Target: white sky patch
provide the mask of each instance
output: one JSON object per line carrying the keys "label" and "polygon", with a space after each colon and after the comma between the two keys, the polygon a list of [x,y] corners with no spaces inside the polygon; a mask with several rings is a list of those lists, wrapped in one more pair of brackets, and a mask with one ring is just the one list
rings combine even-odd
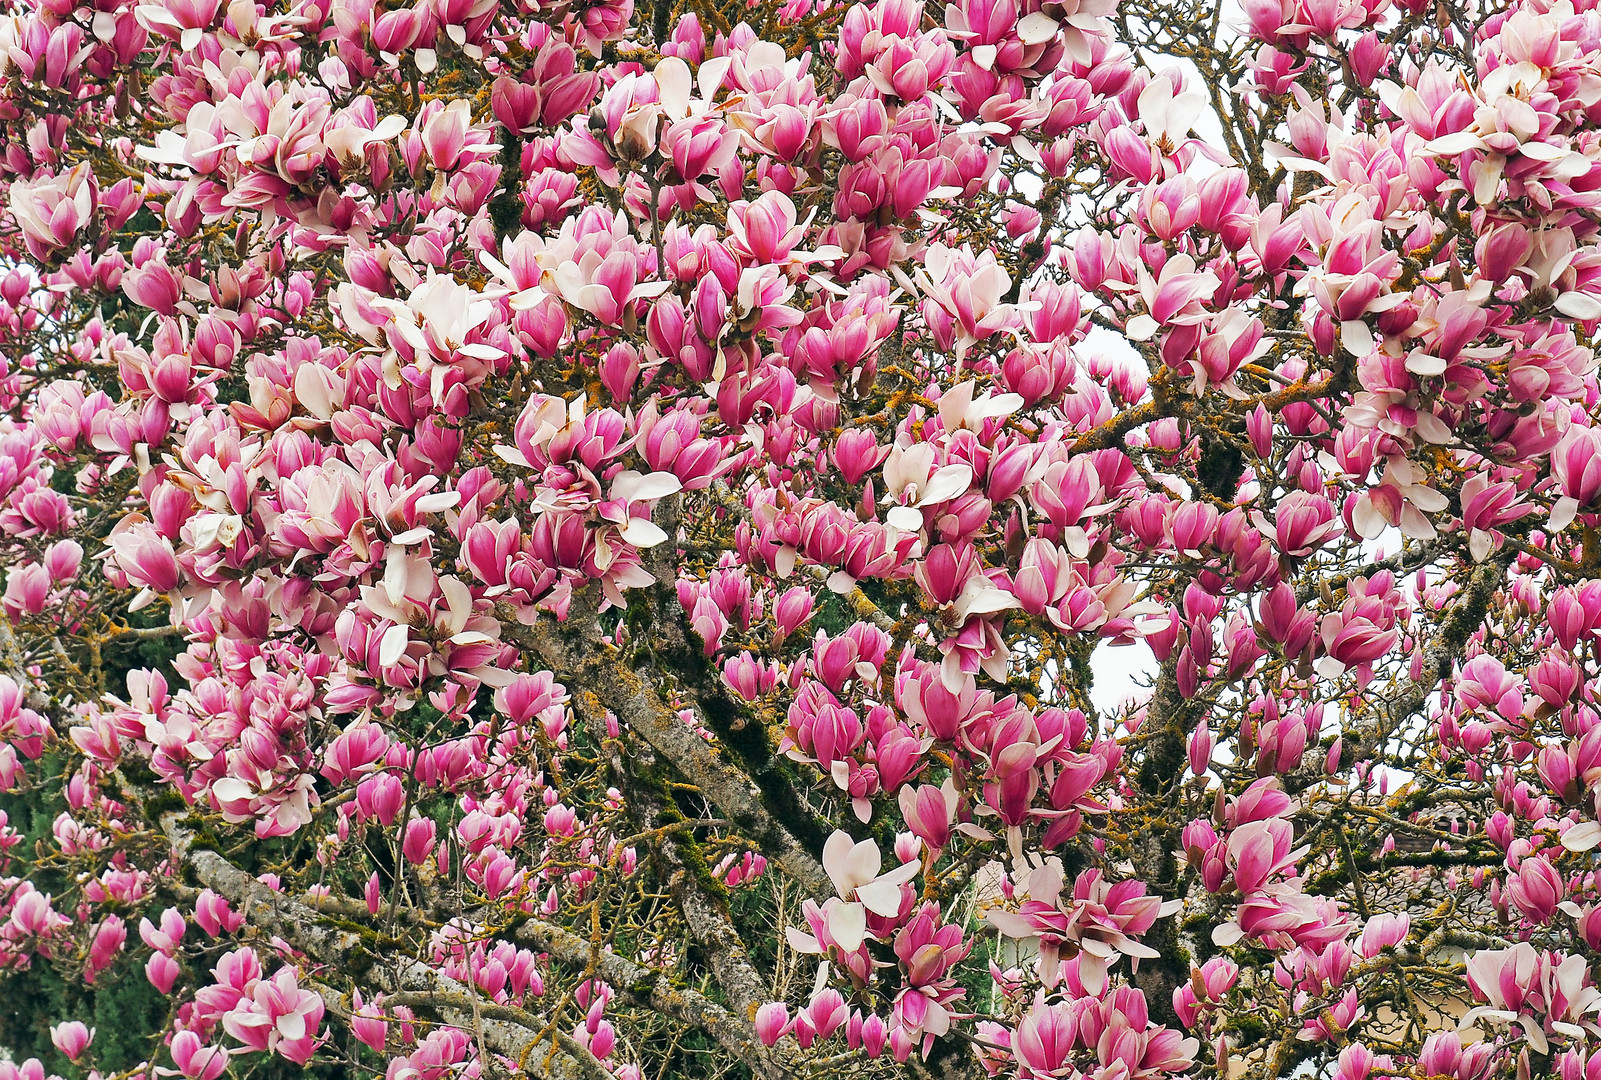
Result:
{"label": "white sky patch", "polygon": [[1101,644],[1091,656],[1090,667],[1093,677],[1090,698],[1102,718],[1114,718],[1120,715],[1131,702],[1139,703],[1149,696],[1150,687],[1158,672],[1159,665],[1149,646],[1143,640],[1124,646]]}
{"label": "white sky patch", "polygon": [[1090,328],[1082,342],[1076,348],[1077,354],[1086,359],[1095,352],[1107,354],[1117,362],[1119,366],[1133,369],[1144,373],[1146,369],[1144,360],[1134,347],[1123,335],[1096,324]]}

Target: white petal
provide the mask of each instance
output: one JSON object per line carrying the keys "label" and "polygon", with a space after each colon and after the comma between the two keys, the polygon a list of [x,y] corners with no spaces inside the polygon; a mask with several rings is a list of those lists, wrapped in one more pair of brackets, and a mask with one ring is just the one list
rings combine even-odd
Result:
{"label": "white petal", "polygon": [[1557,311],[1572,318],[1586,321],[1601,318],[1601,301],[1592,296],[1580,292],[1570,291],[1561,294],[1553,305]]}
{"label": "white petal", "polygon": [[[1147,314],[1142,314],[1130,318],[1125,326],[1125,335],[1134,341],[1146,341],[1155,335],[1159,329],[1159,325],[1153,317]],[[1166,83],[1166,79],[1157,81]]]}
{"label": "white petal", "polygon": [[1408,355],[1405,364],[1406,370],[1414,374],[1427,377],[1443,375],[1448,366],[1446,360],[1419,351],[1415,351]]}
{"label": "white petal", "polygon": [[211,792],[220,801],[234,801],[251,798],[254,793],[248,784],[241,780],[233,777],[226,777],[215,782],[211,786]]}
{"label": "white petal", "polygon": [[1037,12],[1026,16],[1017,22],[1015,32],[1020,40],[1026,45],[1040,44],[1048,41],[1055,36],[1059,29],[1057,21],[1041,13]]}
{"label": "white petal", "polygon": [[1482,530],[1472,529],[1469,535],[1469,550],[1474,562],[1483,562],[1492,550],[1494,539],[1491,534]]}
{"label": "white petal", "polygon": [[787,545],[779,548],[775,555],[774,560],[775,569],[780,579],[787,579],[792,575],[797,562],[798,554],[796,549]]}
{"label": "white petal", "polygon": [[379,654],[379,662],[381,666],[389,666],[394,664],[404,655],[409,639],[409,628],[404,625],[395,625],[386,630],[381,640]]}
{"label": "white petal", "polygon": [[1432,154],[1448,156],[1454,156],[1472,150],[1485,149],[1485,142],[1470,131],[1461,131],[1434,139],[1425,145],[1425,150]]}
{"label": "white petal", "polygon": [[826,912],[829,931],[835,942],[847,953],[855,951],[864,941],[866,930],[866,908],[859,903],[831,902]]}
{"label": "white petal", "polygon": [[693,80],[688,66],[683,60],[676,57],[665,57],[655,67],[652,73],[659,89],[659,99],[664,112],[675,119],[685,116],[689,111],[689,103]]}
{"label": "white petal", "polygon": [[682,489],[682,482],[671,472],[655,472],[644,474],[629,470],[618,474],[613,481],[610,493],[611,498],[630,502],[656,499],[672,495]]}
{"label": "white petal", "polygon": [[1543,1030],[1534,1017],[1527,1015],[1519,1015],[1518,1022],[1524,1030],[1531,1048],[1537,1053],[1542,1055],[1548,1052],[1549,1044]]}
{"label": "white petal", "polygon": [[721,56],[708,59],[700,64],[697,74],[697,84],[702,98],[709,103],[721,87],[722,82],[733,61],[733,56]]}
{"label": "white petal", "polygon": [[1389,525],[1372,500],[1364,497],[1357,500],[1352,512],[1352,519],[1358,535],[1365,539],[1374,539]]}
{"label": "white petal", "polygon": [[913,507],[903,506],[895,506],[889,510],[886,516],[886,522],[891,526],[904,532],[915,532],[921,530],[923,523],[922,513]]}
{"label": "white petal", "polygon": [[671,281],[646,281],[638,284],[630,291],[630,300],[654,298],[663,294],[673,287],[675,283]]}
{"label": "white petal", "polygon": [[449,615],[445,627],[453,635],[460,635],[473,611],[473,598],[467,586],[457,578],[448,575],[440,578],[439,585],[446,601],[446,605]]}
{"label": "white petal", "polygon": [[830,575],[827,581],[827,587],[837,595],[844,595],[850,593],[857,585],[856,579],[846,571],[840,570]]}
{"label": "white petal", "polygon": [[1079,961],[1079,978],[1085,989],[1092,995],[1099,996],[1106,987],[1107,966],[1104,960],[1087,953],[1081,953]]}
{"label": "white petal", "polygon": [[1567,148],[1540,141],[1530,141],[1520,145],[1518,151],[1520,156],[1546,162],[1554,162],[1566,158],[1570,152]]}
{"label": "white petal", "polygon": [[921,869],[921,865],[918,861],[914,860],[902,864],[896,868],[884,874],[877,879],[877,883],[888,883],[897,887],[901,884],[910,881],[917,876]]}
{"label": "white petal", "polygon": [[1561,840],[1564,847],[1572,852],[1585,852],[1601,844],[1601,822],[1589,821],[1574,826],[1563,833]]}
{"label": "white petal", "polygon": [[1565,496],[1555,500],[1547,527],[1551,532],[1559,532],[1564,529],[1574,520],[1579,508],[1578,500]]}
{"label": "white petal", "polygon": [[625,542],[636,548],[647,548],[655,546],[667,540],[668,536],[663,530],[648,519],[635,517],[630,519],[628,525],[618,533]]}
{"label": "white petal", "polygon": [[512,684],[517,678],[516,674],[491,665],[483,665],[471,669],[471,673],[484,684],[494,689],[502,689]]}
{"label": "white petal", "polygon": [[1436,489],[1415,485],[1406,490],[1407,500],[1421,510],[1428,512],[1438,512],[1448,508],[1449,502],[1445,495]]}
{"label": "white petal", "polygon": [[1020,603],[1015,595],[994,587],[984,587],[973,591],[972,596],[964,596],[958,600],[957,607],[960,612],[967,615],[986,615],[1019,607]]}
{"label": "white petal", "polygon": [[807,954],[814,954],[821,953],[822,949],[816,938],[793,927],[786,927],[786,938],[789,946],[797,952]]}
{"label": "white petal", "polygon": [[408,121],[405,117],[398,115],[390,115],[381,120],[371,133],[370,138],[376,141],[389,141],[404,131],[408,126]]}
{"label": "white petal", "polygon": [[1346,668],[1343,663],[1332,657],[1325,656],[1317,661],[1313,666],[1319,675],[1326,679],[1333,680],[1344,674]]}
{"label": "white petal", "polygon": [[841,830],[835,830],[825,842],[822,859],[825,870],[841,893],[848,891],[851,885],[846,879],[849,860],[855,845],[849,834]]}
{"label": "white petal", "polygon": [[[297,369],[294,379],[295,396],[299,402],[309,413],[324,421],[329,420],[334,412],[333,393],[333,373],[319,364],[305,363]],[[343,384],[338,388],[343,398]]]}
{"label": "white petal", "polygon": [[900,886],[880,880],[860,887],[855,891],[858,899],[875,914],[885,918],[890,918],[898,914],[902,897]]}
{"label": "white petal", "polygon": [[1341,325],[1341,342],[1344,348],[1354,356],[1365,357],[1374,351],[1375,341],[1371,328],[1363,319],[1345,320]]}
{"label": "white petal", "polygon": [[878,846],[874,840],[868,839],[854,844],[844,862],[844,880],[847,889],[867,884],[875,879],[878,875],[882,860]]}
{"label": "white petal", "polygon": [[973,471],[970,465],[958,463],[945,466],[934,473],[920,492],[919,503],[926,505],[951,499],[967,491],[973,479]]}
{"label": "white petal", "polygon": [[1214,945],[1225,947],[1235,944],[1244,937],[1242,928],[1235,922],[1227,922],[1219,925],[1213,929],[1211,936]]}
{"label": "white petal", "polygon": [[1021,395],[1013,393],[1000,394],[988,396],[986,403],[983,407],[983,413],[986,417],[1008,415],[1013,413],[1024,406],[1024,400]]}

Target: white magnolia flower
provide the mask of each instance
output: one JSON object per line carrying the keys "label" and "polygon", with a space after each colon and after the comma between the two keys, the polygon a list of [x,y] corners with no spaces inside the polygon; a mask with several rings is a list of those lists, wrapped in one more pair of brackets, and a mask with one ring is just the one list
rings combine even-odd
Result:
{"label": "white magnolia flower", "polygon": [[972,467],[965,463],[953,463],[934,470],[935,449],[931,444],[921,443],[905,448],[898,446],[892,449],[882,468],[887,489],[884,502],[894,504],[885,517],[890,526],[909,532],[921,530],[923,522],[919,507],[933,505],[957,497],[969,488],[973,479]]}
{"label": "white magnolia flower", "polygon": [[[914,860],[881,874],[881,853],[872,839],[856,842],[845,832],[836,830],[825,844],[823,859],[824,868],[840,894],[838,898],[830,898],[823,906],[829,934],[844,952],[854,952],[866,937],[866,916],[869,911],[883,918],[892,918],[900,912],[901,886],[916,876],[922,865]],[[790,926],[786,931],[790,945],[800,952],[816,954],[824,951],[816,938]]]}

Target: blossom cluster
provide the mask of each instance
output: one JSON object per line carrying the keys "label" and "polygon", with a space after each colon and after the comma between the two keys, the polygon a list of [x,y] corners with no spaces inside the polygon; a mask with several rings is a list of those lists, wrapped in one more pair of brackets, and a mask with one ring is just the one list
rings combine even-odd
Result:
{"label": "blossom cluster", "polygon": [[[1109,0],[771,0],[725,10],[627,0],[96,0],[26,0],[0,22],[0,976],[48,965],[102,995],[138,970],[165,1005],[138,1061],[83,1016],[49,1016],[35,1057],[0,1073],[217,1077],[272,1060],[412,1077],[674,1075],[703,1053],[767,1079],[843,1064],[919,1075],[1130,1079],[1319,1070],[1338,1078],[1601,1074],[1601,561],[1601,217],[1601,11],[1590,1],[1262,0],[1121,10]],[[1096,685],[1127,655],[1150,658],[1140,692],[1113,702]]]}

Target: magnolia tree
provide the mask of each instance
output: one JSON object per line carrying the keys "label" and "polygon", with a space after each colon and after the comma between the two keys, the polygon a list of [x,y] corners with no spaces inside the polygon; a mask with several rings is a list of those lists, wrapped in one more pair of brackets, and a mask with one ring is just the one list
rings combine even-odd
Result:
{"label": "magnolia tree", "polygon": [[[1588,0],[1248,0],[1242,8],[1177,0],[735,0],[416,0],[20,0],[0,23],[0,544],[5,570],[0,640],[0,962],[10,994],[5,1077],[674,1077],[1074,1077],[1601,1078],[1601,394],[1590,340],[1601,324],[1601,15]],[[1113,710],[1092,682],[1148,657],[1146,687]]]}

